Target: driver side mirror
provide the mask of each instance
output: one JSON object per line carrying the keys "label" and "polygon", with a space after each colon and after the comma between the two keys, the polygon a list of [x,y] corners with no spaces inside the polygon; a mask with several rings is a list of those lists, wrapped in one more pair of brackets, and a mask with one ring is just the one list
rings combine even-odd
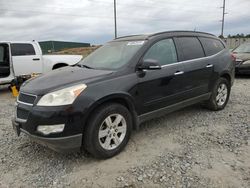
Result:
{"label": "driver side mirror", "polygon": [[141,70],[156,70],[161,69],[161,66],[157,60],[153,59],[147,59],[143,60],[141,64],[138,68]]}

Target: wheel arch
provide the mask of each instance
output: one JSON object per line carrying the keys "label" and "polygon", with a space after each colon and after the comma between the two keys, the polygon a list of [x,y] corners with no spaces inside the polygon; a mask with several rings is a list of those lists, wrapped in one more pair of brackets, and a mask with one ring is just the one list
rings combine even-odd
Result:
{"label": "wheel arch", "polygon": [[219,76],[222,77],[228,80],[231,85],[232,83],[232,78],[229,72],[224,72]]}
{"label": "wheel arch", "polygon": [[[85,123],[87,123],[89,118],[94,111],[99,107],[102,105],[109,103],[117,103],[122,105],[126,107],[130,112],[132,116],[133,124],[133,126],[132,124],[134,130],[138,130],[139,128],[139,123],[137,114],[135,106],[132,98],[130,95],[122,93],[118,93],[120,94],[112,94],[104,97],[98,100],[91,105],[86,115],[85,119]],[[84,127],[85,129],[85,126]]]}
{"label": "wheel arch", "polygon": [[53,70],[63,67],[68,66],[68,64],[63,62],[58,62],[54,64],[52,68],[52,70]]}

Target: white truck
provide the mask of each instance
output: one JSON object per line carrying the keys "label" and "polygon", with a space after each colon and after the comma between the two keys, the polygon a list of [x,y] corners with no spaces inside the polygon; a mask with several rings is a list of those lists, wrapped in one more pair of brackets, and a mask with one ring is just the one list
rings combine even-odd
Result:
{"label": "white truck", "polygon": [[42,51],[38,42],[34,41],[26,42],[0,42],[0,85],[5,84],[9,84],[15,78],[19,76],[35,74],[43,74],[50,71],[64,66],[73,65],[77,63],[82,59],[82,55],[42,55]]}

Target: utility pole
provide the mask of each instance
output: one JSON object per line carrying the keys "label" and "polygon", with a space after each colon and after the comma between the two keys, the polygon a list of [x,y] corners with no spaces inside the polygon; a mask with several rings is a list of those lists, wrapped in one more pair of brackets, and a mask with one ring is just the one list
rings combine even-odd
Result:
{"label": "utility pole", "polygon": [[114,0],[114,20],[115,34],[115,40],[117,37],[117,26],[116,13],[116,0]]}
{"label": "utility pole", "polygon": [[224,28],[225,16],[227,13],[225,11],[225,0],[223,0],[223,7],[221,7],[223,10],[222,18],[221,22],[222,20],[221,34],[222,38],[224,35]]}

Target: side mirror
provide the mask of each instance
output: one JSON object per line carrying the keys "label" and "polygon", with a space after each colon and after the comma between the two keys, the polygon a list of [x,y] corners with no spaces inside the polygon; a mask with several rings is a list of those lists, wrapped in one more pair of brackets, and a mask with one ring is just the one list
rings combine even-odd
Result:
{"label": "side mirror", "polygon": [[161,69],[161,66],[157,60],[151,59],[147,59],[143,60],[141,64],[138,68],[141,70],[154,70]]}

